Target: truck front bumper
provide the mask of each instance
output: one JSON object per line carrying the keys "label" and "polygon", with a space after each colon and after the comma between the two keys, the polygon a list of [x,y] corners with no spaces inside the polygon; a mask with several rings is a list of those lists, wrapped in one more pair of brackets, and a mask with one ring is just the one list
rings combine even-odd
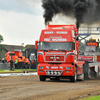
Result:
{"label": "truck front bumper", "polygon": [[75,71],[75,67],[73,65],[69,64],[39,64],[37,68],[38,70],[38,75],[52,76],[74,76]]}

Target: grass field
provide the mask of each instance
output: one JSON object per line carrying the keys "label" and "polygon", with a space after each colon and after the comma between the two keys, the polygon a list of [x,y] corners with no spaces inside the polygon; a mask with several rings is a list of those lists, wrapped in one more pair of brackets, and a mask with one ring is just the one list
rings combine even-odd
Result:
{"label": "grass field", "polygon": [[98,96],[94,96],[82,99],[80,100],[100,100],[100,95]]}
{"label": "grass field", "polygon": [[14,69],[13,71],[7,70],[0,70],[0,73],[9,73],[14,72],[14,73],[18,72],[22,72],[26,70],[30,72],[33,72],[37,70],[35,69]]}

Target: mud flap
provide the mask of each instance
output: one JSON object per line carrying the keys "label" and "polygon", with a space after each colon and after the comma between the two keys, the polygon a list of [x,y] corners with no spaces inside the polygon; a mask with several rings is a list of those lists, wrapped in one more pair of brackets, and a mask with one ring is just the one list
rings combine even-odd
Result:
{"label": "mud flap", "polygon": [[77,80],[80,81],[84,81],[84,71],[82,71],[82,74],[77,76]]}
{"label": "mud flap", "polygon": [[85,81],[87,79],[92,79],[93,77],[92,78],[92,73],[89,67],[89,62],[88,64],[87,60],[83,66],[84,73],[84,77]]}

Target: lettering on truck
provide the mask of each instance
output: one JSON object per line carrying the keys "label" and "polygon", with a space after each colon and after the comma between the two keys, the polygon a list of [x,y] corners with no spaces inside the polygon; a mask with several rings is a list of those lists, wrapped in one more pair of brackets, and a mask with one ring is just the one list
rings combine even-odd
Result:
{"label": "lettering on truck", "polygon": [[60,42],[58,41],[62,42],[60,41],[65,41],[66,43],[67,39],[65,38],[51,38],[53,39],[48,38],[44,38],[44,41],[50,41],[57,42],[55,41]]}
{"label": "lettering on truck", "polygon": [[45,31],[44,34],[53,34],[53,31]]}
{"label": "lettering on truck", "polygon": [[56,34],[67,34],[69,32],[65,31],[57,31]]}
{"label": "lettering on truck", "polygon": [[57,32],[51,31],[45,31],[44,34],[54,34],[52,33],[61,34],[68,34],[68,32],[66,31],[55,31]]}
{"label": "lettering on truck", "polygon": [[44,41],[50,41],[50,38],[44,38]]}
{"label": "lettering on truck", "polygon": [[67,41],[67,39],[66,38],[63,38],[59,39],[52,39],[52,41]]}

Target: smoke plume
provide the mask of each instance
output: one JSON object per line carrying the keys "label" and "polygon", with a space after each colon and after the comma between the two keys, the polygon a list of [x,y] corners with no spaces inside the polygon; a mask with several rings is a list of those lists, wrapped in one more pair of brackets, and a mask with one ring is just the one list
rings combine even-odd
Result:
{"label": "smoke plume", "polygon": [[43,16],[45,20],[45,25],[47,25],[51,20],[52,22],[52,18],[57,14],[61,14],[60,13],[64,15],[72,18],[76,18],[76,27],[79,28],[82,23],[90,24],[94,24],[95,23],[100,22],[100,1],[98,0],[42,0],[42,6],[44,9],[44,14]]}

